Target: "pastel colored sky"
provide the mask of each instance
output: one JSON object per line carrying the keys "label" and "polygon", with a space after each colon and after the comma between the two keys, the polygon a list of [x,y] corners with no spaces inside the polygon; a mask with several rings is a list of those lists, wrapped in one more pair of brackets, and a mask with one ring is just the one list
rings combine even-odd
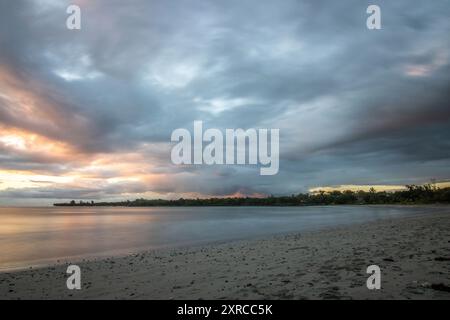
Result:
{"label": "pastel colored sky", "polygon": [[[374,185],[390,186],[450,180],[450,3],[446,0],[422,1],[375,1],[382,9],[382,30],[366,29],[366,7],[374,1],[326,1],[288,0],[284,1],[138,0],[129,1],[115,0],[76,1],[44,0],[26,1],[0,1],[0,205],[34,205],[71,200],[114,200],[118,199],[200,197],[242,195],[293,194],[323,186]],[[192,129],[194,120],[202,120],[208,128],[280,128],[280,172],[274,176],[260,176],[258,166],[175,166],[170,161],[170,134],[176,128]],[[82,9],[82,30],[69,31],[65,24],[67,5],[77,3]]]}

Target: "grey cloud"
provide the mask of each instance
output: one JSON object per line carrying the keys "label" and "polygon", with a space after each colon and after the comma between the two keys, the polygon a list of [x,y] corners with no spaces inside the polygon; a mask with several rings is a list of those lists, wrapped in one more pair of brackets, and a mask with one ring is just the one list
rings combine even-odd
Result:
{"label": "grey cloud", "polygon": [[[173,180],[151,187],[153,191],[171,193],[196,192],[221,195],[241,191],[280,194],[304,191],[313,186],[328,184],[373,183],[406,183],[412,179],[420,182],[432,177],[443,180],[448,178],[450,125],[449,102],[450,64],[449,21],[450,7],[447,1],[420,2],[379,0],[377,4],[382,8],[382,31],[368,31],[365,26],[367,1],[249,1],[204,2],[194,1],[99,1],[83,4],[83,23],[81,32],[70,32],[64,28],[65,13],[60,6],[39,9],[25,1],[4,2],[0,3],[0,66],[7,66],[25,90],[47,103],[43,112],[55,116],[54,127],[49,127],[44,120],[31,122],[15,115],[11,106],[0,99],[0,124],[26,129],[66,142],[86,154],[138,151],[153,162],[155,172],[173,174]],[[172,130],[181,127],[191,128],[193,120],[204,120],[207,127],[227,128],[278,127],[281,133],[281,172],[275,177],[259,177],[257,168],[179,167],[171,165],[167,148]],[[23,159],[1,149],[0,168],[39,168],[63,174],[65,165],[32,158]],[[253,101],[221,112],[210,112],[197,101],[245,99]],[[57,73],[62,71],[81,78],[69,81]],[[417,67],[424,75],[407,75],[407,69]],[[102,196],[115,195],[120,191],[105,190]],[[136,192],[150,191],[148,186],[140,186]],[[160,143],[166,147],[148,147]]]}

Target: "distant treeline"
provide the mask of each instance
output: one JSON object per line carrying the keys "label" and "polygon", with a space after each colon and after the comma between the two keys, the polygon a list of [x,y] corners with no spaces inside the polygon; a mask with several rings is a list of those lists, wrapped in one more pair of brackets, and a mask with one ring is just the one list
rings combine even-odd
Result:
{"label": "distant treeline", "polygon": [[159,206],[297,206],[320,205],[345,205],[390,204],[421,204],[450,203],[450,188],[437,188],[430,184],[420,186],[412,185],[407,185],[405,190],[390,192],[376,192],[373,188],[369,191],[334,191],[330,192],[320,191],[312,193],[300,194],[288,196],[271,196],[263,198],[242,197],[224,198],[194,199],[186,199],[170,200],[156,199],[152,200],[146,199],[137,199],[133,201],[107,202],[96,202],[92,201],[88,202],[81,201],[77,202],[73,200],[68,203],[55,203],[54,206],[121,206],[136,207]]}

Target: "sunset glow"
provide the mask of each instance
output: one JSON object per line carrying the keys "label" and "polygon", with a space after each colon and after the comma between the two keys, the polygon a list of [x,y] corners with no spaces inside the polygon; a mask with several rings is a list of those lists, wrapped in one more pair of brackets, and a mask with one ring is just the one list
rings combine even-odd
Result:
{"label": "sunset glow", "polygon": [[[286,195],[323,190],[400,190],[407,184],[425,184],[433,179],[444,186],[449,179],[450,155],[449,151],[450,123],[449,101],[450,47],[448,41],[449,20],[443,8],[425,3],[418,5],[428,18],[415,23],[416,17],[389,3],[384,4],[388,22],[382,30],[368,31],[364,22],[366,4],[349,5],[340,21],[333,12],[341,10],[338,4],[331,4],[318,23],[313,17],[322,10],[303,3],[270,4],[260,9],[230,5],[231,11],[224,10],[221,3],[178,4],[177,9],[150,1],[138,1],[139,5],[102,1],[75,1],[83,10],[83,28],[70,31],[65,24],[67,1],[45,0],[28,5],[17,0],[0,14],[9,27],[0,29],[0,205],[43,204],[73,200],[123,200],[144,197],[162,199]],[[274,128],[280,131],[279,171],[271,177],[261,177],[256,166],[247,165],[175,165],[170,161],[171,133],[178,128],[191,129],[195,120],[203,121],[205,128]]]}

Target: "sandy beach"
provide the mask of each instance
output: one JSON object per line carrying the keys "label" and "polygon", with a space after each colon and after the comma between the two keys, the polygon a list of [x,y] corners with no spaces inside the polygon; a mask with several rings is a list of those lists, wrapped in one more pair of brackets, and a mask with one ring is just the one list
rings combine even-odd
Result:
{"label": "sandy beach", "polygon": [[[0,298],[5,299],[450,299],[450,213],[446,212],[378,221],[378,222],[297,234],[282,235],[247,241],[237,241],[198,247],[150,251],[123,257],[90,260],[78,263],[82,274],[82,290],[68,290],[66,286],[66,265],[62,265],[12,272],[0,273]],[[373,263],[381,268],[381,290],[368,290],[366,286],[366,268]]]}

